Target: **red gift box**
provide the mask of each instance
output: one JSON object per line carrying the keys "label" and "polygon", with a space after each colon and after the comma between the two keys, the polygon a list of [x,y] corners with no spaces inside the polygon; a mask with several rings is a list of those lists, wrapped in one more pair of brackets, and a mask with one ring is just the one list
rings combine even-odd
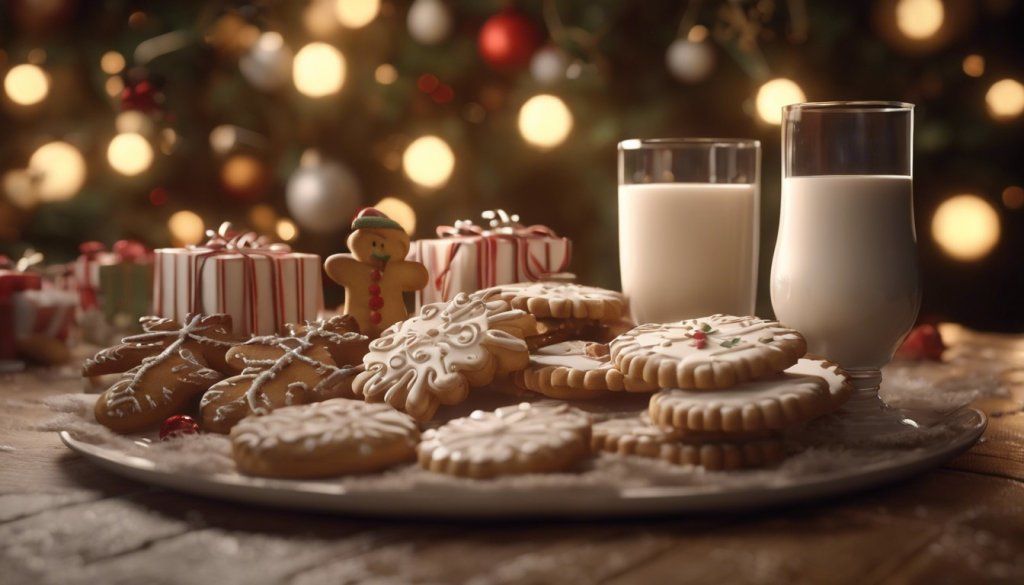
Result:
{"label": "red gift box", "polygon": [[0,274],[0,360],[15,360],[17,334],[15,326],[15,297],[21,292],[41,289],[41,278],[39,274],[6,269],[1,269]]}

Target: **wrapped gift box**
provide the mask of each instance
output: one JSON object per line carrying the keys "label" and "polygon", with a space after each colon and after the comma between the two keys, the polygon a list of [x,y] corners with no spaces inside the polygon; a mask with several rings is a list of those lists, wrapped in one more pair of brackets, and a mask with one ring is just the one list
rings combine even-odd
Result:
{"label": "wrapped gift box", "polygon": [[13,294],[13,327],[16,339],[25,339],[34,335],[62,341],[66,340],[75,315],[75,311],[80,299],[75,293],[51,287],[39,289],[29,289]]}
{"label": "wrapped gift box", "polygon": [[108,323],[137,323],[140,317],[152,314],[154,269],[153,253],[140,243],[128,240],[123,240],[115,243],[112,249],[114,261],[110,263],[103,263],[98,266],[99,301],[104,317]]}
{"label": "wrapped gift box", "polygon": [[16,308],[16,298],[27,291],[38,291],[41,287],[41,279],[38,274],[14,270],[2,269],[0,273],[0,360],[12,360],[16,358],[16,328],[15,324]]}
{"label": "wrapped gift box", "polygon": [[99,294],[100,286],[99,274],[101,266],[117,262],[117,256],[106,248],[101,242],[89,241],[79,245],[79,255],[72,264],[71,274],[66,283],[77,288],[79,299],[79,310],[86,311],[98,308],[100,304]]}
{"label": "wrapped gift box", "polygon": [[225,313],[231,316],[235,333],[242,335],[263,335],[281,332],[283,324],[315,320],[323,304],[321,271],[322,265],[319,255],[293,252],[284,244],[269,245],[251,234],[233,234],[224,226],[217,232],[208,232],[209,241],[205,245],[156,250],[154,289],[155,314],[181,322],[191,313]]}
{"label": "wrapped gift box", "polygon": [[458,292],[470,292],[501,284],[543,280],[566,270],[571,258],[571,240],[558,235],[548,227],[541,225],[524,226],[518,222],[518,216],[510,216],[500,209],[482,214],[490,222],[487,228],[479,226],[468,220],[457,221],[454,226],[442,226],[437,229],[438,238],[412,242],[408,259],[423,263],[431,277],[428,285],[416,294],[417,306],[451,300]]}

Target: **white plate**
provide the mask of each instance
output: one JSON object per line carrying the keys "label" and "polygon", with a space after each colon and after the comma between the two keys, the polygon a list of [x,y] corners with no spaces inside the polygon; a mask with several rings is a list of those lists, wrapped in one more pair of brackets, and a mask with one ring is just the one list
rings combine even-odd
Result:
{"label": "white plate", "polygon": [[203,475],[162,470],[153,461],[107,447],[79,441],[65,430],[59,436],[68,447],[114,473],[149,484],[218,499],[292,509],[399,518],[428,517],[462,518],[599,517],[752,510],[838,496],[902,480],[941,465],[971,447],[981,436],[987,423],[985,415],[974,409],[963,409],[951,415],[956,431],[935,444],[893,452],[892,456],[870,465],[855,465],[825,472],[787,475],[758,472],[758,482],[646,487],[585,486],[561,487],[513,487],[506,489],[481,489],[469,479],[466,484],[418,485],[413,489],[352,489],[331,481],[304,481],[255,478],[233,473]]}

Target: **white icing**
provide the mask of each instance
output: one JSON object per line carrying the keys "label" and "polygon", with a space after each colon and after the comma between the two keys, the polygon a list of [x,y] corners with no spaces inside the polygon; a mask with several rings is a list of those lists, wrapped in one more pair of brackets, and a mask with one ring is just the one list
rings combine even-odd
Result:
{"label": "white icing", "polygon": [[270,451],[282,446],[299,446],[306,451],[312,451],[321,447],[334,446],[351,449],[363,456],[371,456],[377,447],[398,441],[414,443],[418,435],[418,429],[412,418],[385,405],[338,398],[307,405],[284,407],[264,416],[248,417],[239,422],[231,432],[232,441],[256,452]]}
{"label": "white icing", "polygon": [[507,302],[459,293],[451,302],[424,305],[419,314],[391,326],[369,345],[369,351],[363,359],[367,372],[360,376],[354,389],[369,401],[386,401],[394,407],[420,417],[432,411],[439,404],[453,404],[464,399],[468,391],[467,382],[459,372],[480,370],[491,358],[488,347],[527,352],[527,346],[524,341],[496,327],[507,321],[525,317],[524,311],[509,310]]}
{"label": "white icing", "polygon": [[585,351],[590,342],[573,340],[555,344],[537,349],[530,355],[530,364],[537,367],[552,366],[570,368],[583,371],[589,371],[601,369],[608,369],[612,367],[607,356],[600,358],[588,356]]}
{"label": "white icing", "polygon": [[827,383],[829,394],[832,400],[841,402],[847,399],[853,390],[849,376],[836,364],[823,360],[811,358],[801,358],[797,363],[786,370],[786,373],[820,377]]}
{"label": "white icing", "polygon": [[548,301],[552,313],[558,312],[556,307],[567,305],[571,305],[573,317],[585,317],[589,315],[587,305],[597,302],[618,307],[620,311],[625,302],[624,297],[621,293],[601,288],[570,283],[549,281],[539,282],[524,282],[497,286],[482,292],[486,293],[496,293],[510,302],[514,300],[541,299]]}

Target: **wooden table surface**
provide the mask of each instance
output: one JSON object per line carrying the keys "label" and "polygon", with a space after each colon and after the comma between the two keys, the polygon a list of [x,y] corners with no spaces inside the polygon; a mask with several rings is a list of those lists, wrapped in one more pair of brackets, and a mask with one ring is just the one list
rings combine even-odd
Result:
{"label": "wooden table surface", "polygon": [[677,517],[625,521],[500,523],[400,522],[277,511],[202,499],[150,487],[105,472],[63,447],[55,433],[33,428],[54,416],[42,402],[47,396],[80,390],[82,381],[42,370],[5,377],[0,384],[0,583],[145,583],[241,583],[650,583],[673,582],[750,583],[935,583],[1024,582],[1024,338],[960,332],[952,355],[973,354],[1000,367],[1007,395],[976,402],[991,418],[983,441],[947,466],[898,485],[838,500],[743,516]]}

